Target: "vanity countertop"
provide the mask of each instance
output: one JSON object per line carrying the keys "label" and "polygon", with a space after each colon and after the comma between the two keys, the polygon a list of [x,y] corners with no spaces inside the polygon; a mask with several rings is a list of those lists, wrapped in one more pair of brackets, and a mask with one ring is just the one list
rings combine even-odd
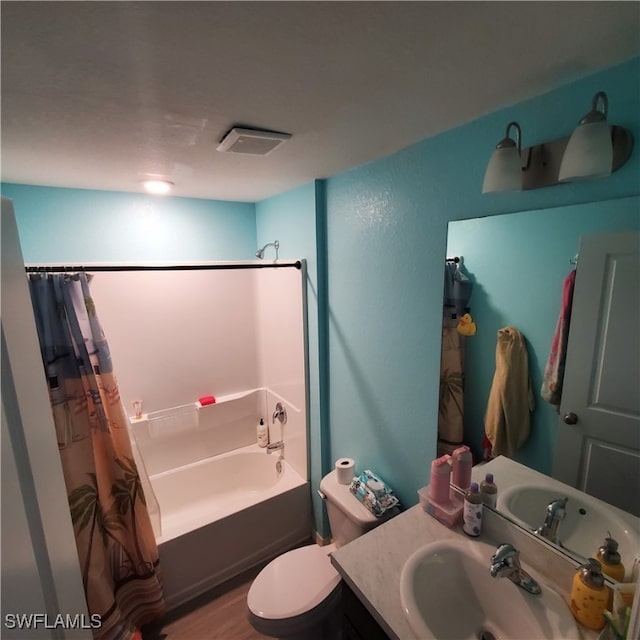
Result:
{"label": "vanity countertop", "polygon": [[[462,537],[469,539],[462,531],[461,524],[449,529],[424,511],[419,504],[374,529],[365,535],[336,550],[332,555],[332,562],[347,584],[353,591],[390,638],[396,640],[419,640],[412,630],[404,615],[400,599],[400,576],[404,564],[415,551],[429,542]],[[569,586],[575,567],[568,559],[527,536],[528,535],[502,520],[497,514],[489,512],[484,519],[482,539],[491,542],[497,539],[514,544],[521,552],[523,562],[529,564],[560,587]],[[589,632],[583,634],[583,638],[596,638],[597,634]]]}

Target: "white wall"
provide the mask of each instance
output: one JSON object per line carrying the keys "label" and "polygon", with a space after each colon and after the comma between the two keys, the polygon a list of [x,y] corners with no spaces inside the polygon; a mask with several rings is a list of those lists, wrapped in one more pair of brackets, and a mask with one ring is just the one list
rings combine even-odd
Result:
{"label": "white wall", "polygon": [[[308,478],[303,271],[294,268],[268,269],[96,272],[89,288],[110,347],[115,372],[126,411],[133,416],[132,401],[142,400],[144,414],[196,402],[201,395],[221,397],[261,387],[270,388],[266,411],[259,411],[269,423],[271,441],[285,439],[287,459],[302,477]],[[185,435],[175,434],[173,450],[187,455],[190,446],[199,446],[197,442],[189,442]],[[288,417],[286,425],[271,421],[275,405],[280,400],[284,402]],[[156,444],[153,455],[166,468],[166,457]],[[155,462],[149,460],[149,474],[157,471]],[[139,442],[144,456],[144,442]]]}
{"label": "white wall", "polygon": [[[303,287],[304,280],[300,271],[296,269],[260,270],[256,282],[256,302],[257,306],[256,323],[257,349],[261,386],[267,387],[272,392],[267,397],[269,429],[271,441],[285,440],[285,458],[303,478],[309,478],[306,393],[305,378],[305,327]],[[272,420],[275,404],[280,398],[287,413],[287,421],[283,424]]]}
{"label": "white wall", "polygon": [[144,412],[152,412],[197,401],[201,395],[220,396],[259,386],[258,361],[254,323],[256,312],[254,293],[255,272],[251,270],[206,270],[202,271],[99,272],[94,275],[90,289],[110,347],[115,371],[125,408],[129,415],[133,415],[132,401],[142,399]]}

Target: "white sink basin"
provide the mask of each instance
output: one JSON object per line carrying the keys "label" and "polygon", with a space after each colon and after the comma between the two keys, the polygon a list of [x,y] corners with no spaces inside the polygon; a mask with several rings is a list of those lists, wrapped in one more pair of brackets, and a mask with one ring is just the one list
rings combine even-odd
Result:
{"label": "white sink basin", "polygon": [[490,574],[490,559],[497,547],[478,540],[455,539],[428,544],[414,553],[403,567],[400,580],[400,596],[403,609],[411,628],[420,640],[434,639],[443,640],[478,640],[483,632],[489,632],[497,640],[504,639],[515,640],[548,639],[579,640],[580,634],[568,607],[560,596],[521,561],[522,567],[542,586],[542,594],[536,596],[528,593],[507,578],[493,578]]}
{"label": "white sink basin", "polygon": [[620,554],[627,568],[631,567],[632,561],[640,552],[640,533],[605,503],[582,492],[572,491],[570,487],[564,487],[560,490],[549,487],[524,484],[510,487],[499,496],[498,507],[499,511],[533,531],[543,524],[545,518],[547,505],[556,498],[567,497],[566,514],[558,529],[558,537],[562,547],[585,558],[594,555],[609,534],[618,542]]}

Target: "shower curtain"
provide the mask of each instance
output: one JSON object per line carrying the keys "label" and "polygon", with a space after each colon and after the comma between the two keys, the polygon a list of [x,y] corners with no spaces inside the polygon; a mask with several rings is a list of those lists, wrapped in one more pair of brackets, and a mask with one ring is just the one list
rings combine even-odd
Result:
{"label": "shower curtain", "polygon": [[445,318],[442,335],[440,387],[439,396],[438,431],[438,439],[450,444],[460,444],[463,440],[463,427],[464,409],[463,386],[464,382],[463,371],[464,352],[462,342],[465,338],[459,334],[455,326],[448,326]]}
{"label": "shower curtain", "polygon": [[441,367],[439,397],[438,430],[438,439],[448,444],[461,444],[464,436],[464,338],[457,329],[461,317],[464,313],[472,293],[472,283],[460,270],[460,258],[448,259],[445,263],[444,286],[444,307],[441,352]]}
{"label": "shower curtain", "polygon": [[101,626],[93,631],[96,640],[128,640],[142,637],[139,630],[145,624],[162,615],[165,611],[157,547],[132,451],[127,429],[127,421],[114,375],[108,345],[97,317],[86,274],[32,274],[28,279],[50,399],[89,613],[101,616]]}

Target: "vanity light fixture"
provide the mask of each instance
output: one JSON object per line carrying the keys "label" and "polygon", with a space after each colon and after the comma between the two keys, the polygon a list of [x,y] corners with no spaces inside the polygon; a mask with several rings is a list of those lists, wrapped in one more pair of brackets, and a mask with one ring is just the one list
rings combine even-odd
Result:
{"label": "vanity light fixture", "polygon": [[[521,148],[521,129],[517,122],[511,122],[506,126],[505,136],[496,146],[486,170],[483,186],[483,193],[495,191],[510,191],[522,189]],[[511,127],[515,130],[515,142],[510,136]]]}
{"label": "vanity light fixture", "polygon": [[[564,153],[559,173],[559,182],[607,177],[611,174],[613,161],[613,145],[610,128],[607,122],[608,100],[606,93],[600,91],[593,97],[591,111],[583,117],[571,136]],[[602,110],[597,109],[599,101],[602,106]]]}
{"label": "vanity light fixture", "polygon": [[[528,190],[551,186],[564,182],[604,178],[624,165],[630,157],[633,147],[633,137],[630,131],[618,125],[610,125],[607,121],[608,101],[606,93],[599,91],[593,98],[591,111],[582,119],[572,135],[526,148],[519,153],[520,165],[520,186],[518,186],[514,170],[514,158],[520,142],[520,129],[517,123],[509,123],[506,137],[498,144],[487,166],[482,192],[505,191],[517,189]],[[517,127],[517,145],[509,136],[509,129],[513,126]]]}
{"label": "vanity light fixture", "polygon": [[165,195],[169,193],[173,187],[174,183],[170,181],[156,178],[146,179],[141,181],[146,191],[155,195]]}

